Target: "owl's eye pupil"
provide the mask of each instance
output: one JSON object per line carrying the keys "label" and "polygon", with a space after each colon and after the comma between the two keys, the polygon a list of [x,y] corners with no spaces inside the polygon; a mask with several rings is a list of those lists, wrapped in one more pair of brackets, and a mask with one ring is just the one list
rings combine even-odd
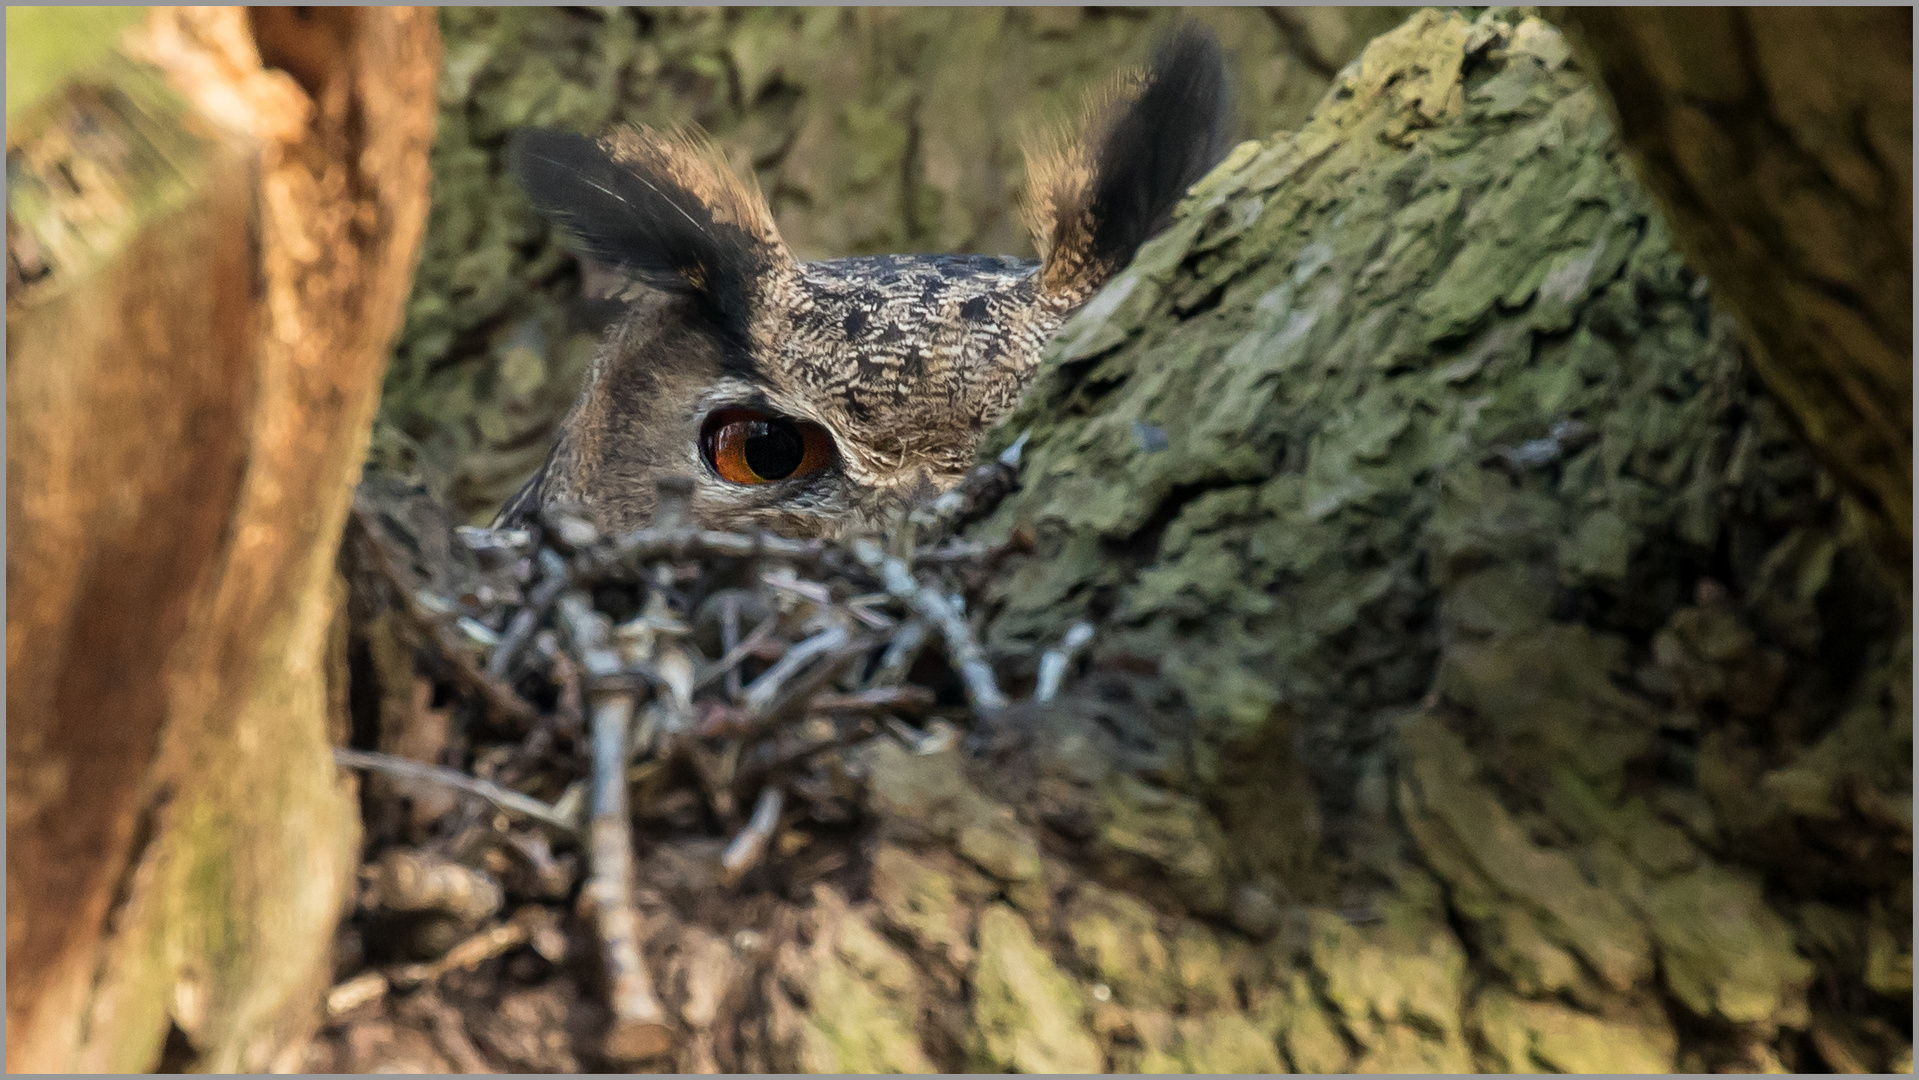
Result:
{"label": "owl's eye pupil", "polygon": [[768,482],[787,478],[798,469],[804,457],[805,447],[801,436],[792,422],[781,419],[752,422],[742,448],[744,460],[756,475]]}
{"label": "owl's eye pupil", "polygon": [[821,426],[743,407],[728,407],[711,412],[702,426],[700,447],[708,465],[725,482],[740,485],[760,485],[802,477],[829,466],[838,459],[832,439]]}

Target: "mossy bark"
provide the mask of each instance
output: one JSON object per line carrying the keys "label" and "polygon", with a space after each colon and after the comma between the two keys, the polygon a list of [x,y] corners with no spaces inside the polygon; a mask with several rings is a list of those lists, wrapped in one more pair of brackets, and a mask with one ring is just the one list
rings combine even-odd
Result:
{"label": "mossy bark", "polygon": [[330,631],[342,599],[333,561],[426,214],[426,169],[438,41],[430,12],[412,8],[297,14],[289,9],[151,8],[98,59],[47,77],[40,99],[9,116],[7,447],[8,473],[8,1067],[21,1071],[266,1070],[317,1025],[332,929],[351,882],[358,830],[352,792],[329,763],[330,724],[344,714],[329,682]]}
{"label": "mossy bark", "polygon": [[[1094,669],[1142,672],[1190,713],[1188,726],[1158,735],[1158,777],[1075,760],[1044,742],[1083,723],[1043,718],[1029,748],[1043,815],[1089,836],[1089,851],[1153,873],[1185,911],[1259,928],[1261,910],[1310,909],[1303,936],[1269,992],[1294,1066],[1637,1070],[1910,1061],[1910,634],[1900,579],[1877,559],[1868,526],[1797,438],[1785,412],[1749,372],[1742,338],[1673,248],[1662,218],[1629,177],[1601,99],[1558,34],[1540,20],[1494,9],[1475,21],[1429,11],[1372,44],[1298,134],[1240,150],[1196,192],[1184,216],[1062,332],[1038,380],[997,440],[1030,432],[1022,489],[981,530],[988,540],[1024,530],[1038,547],[994,589],[988,637],[1004,657],[1029,656],[1083,616],[1099,622]],[[1074,795],[1047,776],[1106,774]]]}

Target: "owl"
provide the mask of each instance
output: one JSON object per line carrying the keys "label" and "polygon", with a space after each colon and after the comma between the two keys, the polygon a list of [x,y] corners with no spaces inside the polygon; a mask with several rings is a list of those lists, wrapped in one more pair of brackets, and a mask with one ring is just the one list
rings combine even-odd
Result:
{"label": "owl", "polygon": [[732,173],[714,146],[688,134],[643,128],[619,130],[602,138],[535,130],[519,132],[509,149],[509,166],[537,209],[572,239],[579,253],[618,274],[624,313],[609,330],[546,461],[495,519],[503,527],[560,504],[583,508],[611,532],[639,528],[654,515],[657,480],[675,473],[693,478],[690,519],[706,527],[822,538],[875,529],[895,514],[960,482],[986,428],[1015,404],[1051,334],[1167,222],[1182,194],[1223,156],[1227,90],[1218,45],[1207,32],[1187,26],[1166,38],[1143,73],[1122,76],[1090,101],[1076,135],[1029,141],[1022,213],[1040,260],[958,255],[887,255],[800,262],[788,251],[755,184]]}

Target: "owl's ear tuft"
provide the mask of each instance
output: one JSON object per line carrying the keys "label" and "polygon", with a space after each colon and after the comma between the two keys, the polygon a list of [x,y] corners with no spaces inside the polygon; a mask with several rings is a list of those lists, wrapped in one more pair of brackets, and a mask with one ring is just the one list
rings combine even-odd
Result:
{"label": "owl's ear tuft", "polygon": [[537,210],[578,242],[580,253],[650,287],[688,297],[724,329],[744,333],[756,280],[791,260],[758,187],[732,173],[715,147],[687,133],[629,127],[597,140],[580,135],[529,128],[516,133],[507,151],[509,167]]}
{"label": "owl's ear tuft", "polygon": [[1044,292],[1081,302],[1132,259],[1140,245],[1166,226],[1182,195],[1224,156],[1230,108],[1220,48],[1210,32],[1189,24],[1179,27],[1158,46],[1147,72],[1124,75],[1088,98],[1078,136],[1056,134],[1029,139],[1026,149],[1028,181],[1022,212],[1043,261],[1039,284]]}

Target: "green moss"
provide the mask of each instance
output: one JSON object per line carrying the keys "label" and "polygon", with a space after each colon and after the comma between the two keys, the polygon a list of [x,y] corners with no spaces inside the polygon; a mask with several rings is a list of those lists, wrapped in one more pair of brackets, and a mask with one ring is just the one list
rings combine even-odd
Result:
{"label": "green moss", "polygon": [[1656,1016],[1639,1022],[1608,1020],[1572,1009],[1561,1003],[1521,1000],[1503,992],[1490,991],[1482,995],[1475,1008],[1475,1020],[1482,1037],[1493,1052],[1495,1068],[1504,1072],[1528,1072],[1543,1068],[1566,1073],[1659,1073],[1675,1071],[1676,1035],[1663,1017]]}
{"label": "green moss", "polygon": [[1103,1054],[1084,1021],[1085,1004],[1077,986],[1057,968],[1018,915],[1006,905],[992,904],[981,913],[979,925],[979,961],[973,976],[972,1018],[977,1055],[986,1068],[1034,1073],[1083,1073],[1103,1071]]}
{"label": "green moss", "polygon": [[868,925],[861,912],[850,910],[836,894],[824,890],[816,892],[814,949],[803,969],[807,1006],[795,1023],[793,1051],[801,1071],[834,1073],[931,1072],[935,1068],[921,1046],[915,1029],[925,988],[919,971],[904,954]]}
{"label": "green moss", "polygon": [[960,866],[947,867],[892,844],[883,844],[873,857],[870,889],[882,915],[894,926],[910,935],[920,947],[937,955],[943,955],[955,970],[964,971],[971,965],[973,951],[970,941],[972,914],[966,900],[976,900],[991,891],[984,881],[966,881]]}
{"label": "green moss", "polygon": [[1228,1011],[1185,1020],[1180,1026],[1182,1048],[1181,1061],[1187,1072],[1207,1074],[1225,1073],[1263,1075],[1284,1071],[1274,1042],[1266,1036],[1243,1014]]}
{"label": "green moss", "polygon": [[1690,1011],[1701,1016],[1718,1016],[1735,1023],[1803,1026],[1806,989],[1813,976],[1813,966],[1797,951],[1790,925],[1764,902],[1759,882],[1747,876],[1709,867],[1671,879],[1652,888],[1647,914],[1658,943],[1667,984]]}

